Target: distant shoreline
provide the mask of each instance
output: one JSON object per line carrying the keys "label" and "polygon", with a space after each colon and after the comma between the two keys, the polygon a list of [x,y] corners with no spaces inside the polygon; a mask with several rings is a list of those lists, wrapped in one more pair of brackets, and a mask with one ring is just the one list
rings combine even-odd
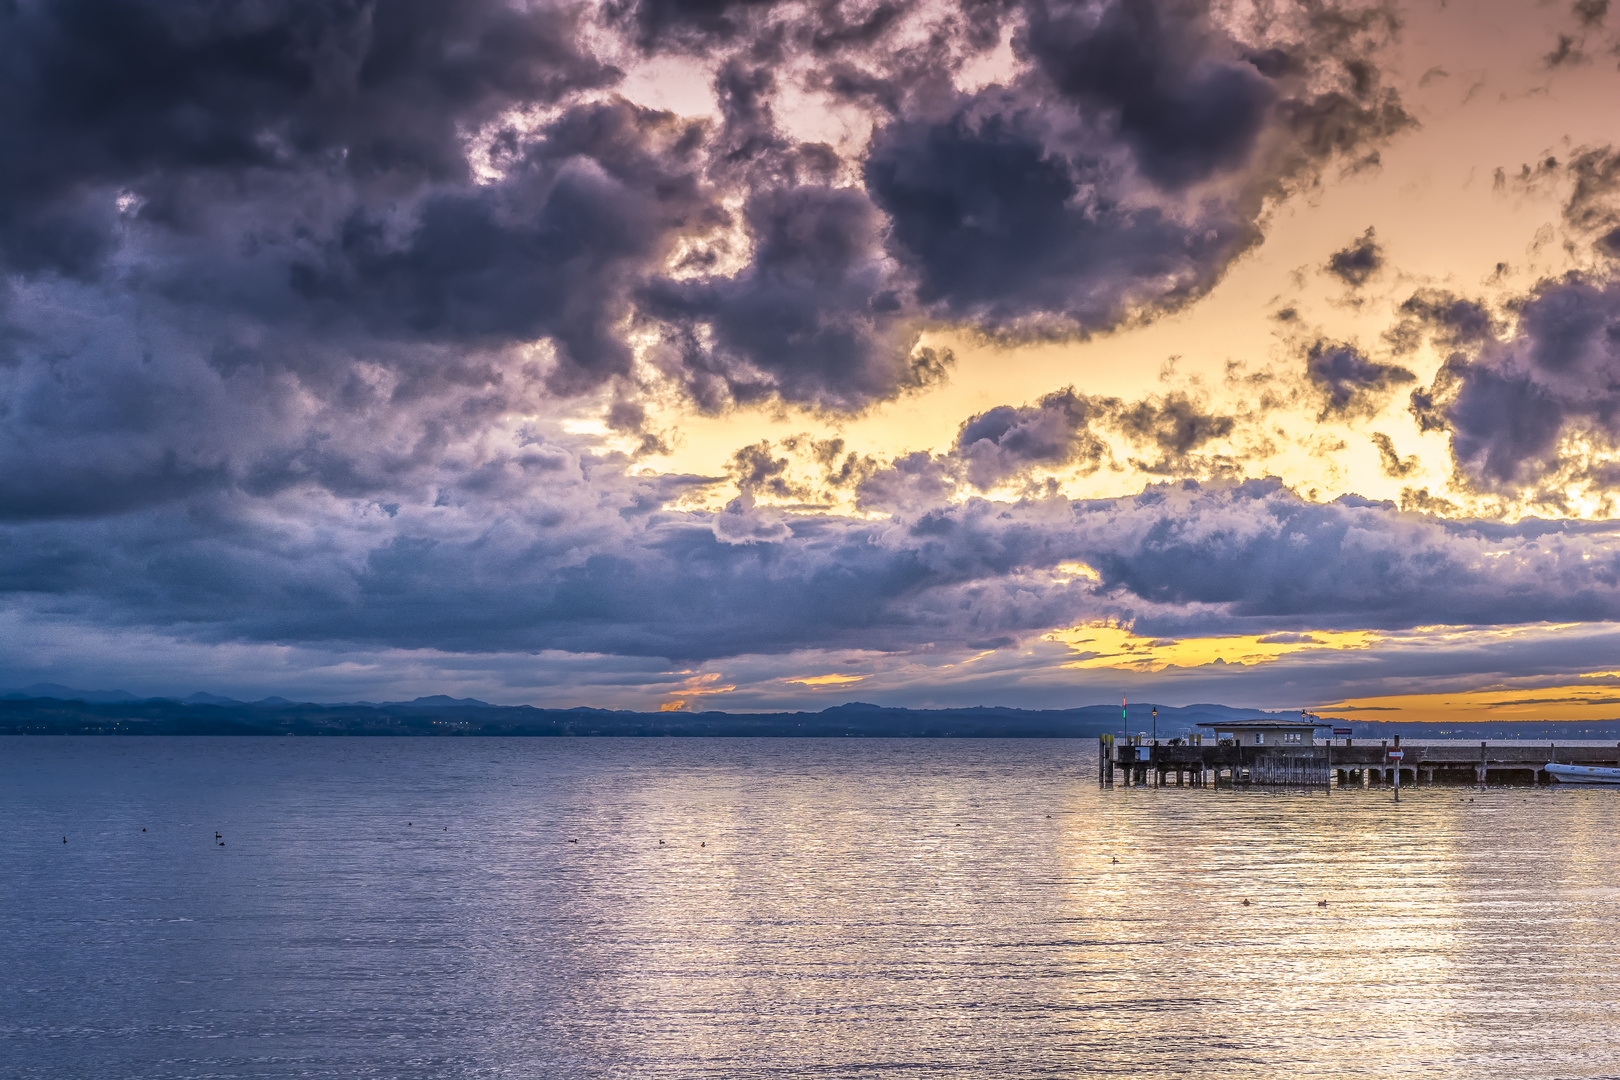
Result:
{"label": "distant shoreline", "polygon": [[[653,713],[584,709],[543,709],[530,706],[253,704],[212,705],[161,699],[96,703],[58,698],[0,698],[0,735],[196,736],[630,737],[987,738],[1089,739],[1122,729],[1117,706],[1094,705],[1064,710],[1026,710],[1009,708],[909,709],[851,703],[816,712],[739,713],[674,711]],[[1375,722],[1335,721],[1353,730],[1356,740],[1401,737],[1413,739],[1550,741],[1565,740],[1620,741],[1620,720],[1589,722],[1560,721],[1405,723],[1384,720]],[[1268,714],[1218,705],[1160,706],[1157,726],[1163,742],[1202,722]],[[1148,717],[1130,716],[1131,734],[1151,730]]]}

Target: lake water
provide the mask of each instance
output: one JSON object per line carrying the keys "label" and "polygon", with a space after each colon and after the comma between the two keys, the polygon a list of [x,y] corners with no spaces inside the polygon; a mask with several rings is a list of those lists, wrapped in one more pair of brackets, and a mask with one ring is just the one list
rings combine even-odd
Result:
{"label": "lake water", "polygon": [[1620,1076],[1620,870],[1615,843],[1620,791],[1438,788],[1304,793],[1097,787],[1094,741],[842,740],[0,738],[0,1076],[11,1078],[347,1077],[1194,1077],[1583,1077]]}

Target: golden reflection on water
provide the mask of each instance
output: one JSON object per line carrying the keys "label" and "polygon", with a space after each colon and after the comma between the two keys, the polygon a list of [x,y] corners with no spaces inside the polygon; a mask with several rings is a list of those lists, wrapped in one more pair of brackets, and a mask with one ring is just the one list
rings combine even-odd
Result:
{"label": "golden reflection on water", "polygon": [[1140,1075],[1244,1075],[1284,1070],[1311,1075],[1474,1075],[1512,1060],[1513,1075],[1602,1075],[1615,1071],[1616,1012],[1607,969],[1617,941],[1609,824],[1620,792],[1408,789],[1397,806],[1387,790],[1316,793],[1096,787],[1093,747],[1071,743],[735,744],[697,769],[655,770],[636,786],[619,829],[567,853],[599,882],[594,900],[618,928],[597,943],[590,967],[614,974],[603,996],[637,1002],[635,1070],[870,1074],[1014,1076],[1117,1071]]}
{"label": "golden reflection on water", "polygon": [[[679,1077],[1384,1076],[1598,1077],[1620,1074],[1620,1003],[1611,978],[1620,949],[1620,890],[1612,833],[1620,791],[1432,788],[1299,792],[1097,787],[1094,744],[1078,741],[530,740],[325,744],[321,752],[235,740],[211,766],[171,762],[169,775],[189,777],[187,801],[166,803],[134,765],[107,766],[105,820],[78,823],[95,858],[5,841],[29,891],[0,885],[23,984],[73,959],[43,912],[55,903],[76,940],[93,941],[104,919],[137,983],[146,967],[174,974],[175,931],[149,915],[173,906],[202,917],[183,933],[208,947],[191,960],[206,988],[180,1002],[190,1027],[164,1027],[142,993],[112,1000],[88,980],[74,1008],[149,1034],[174,1075]],[[137,790],[160,841],[186,820],[230,819],[231,853],[201,856],[177,839],[158,863],[129,863],[120,827]],[[35,997],[0,1030],[26,1062],[83,1049]],[[97,784],[80,783],[74,810],[39,786],[8,795],[11,816],[95,814]],[[142,874],[160,875],[170,900],[140,909]],[[76,895],[126,897],[75,913]],[[248,1066],[281,1055],[304,1071]],[[138,1062],[144,1044],[136,1037],[117,1051]]]}

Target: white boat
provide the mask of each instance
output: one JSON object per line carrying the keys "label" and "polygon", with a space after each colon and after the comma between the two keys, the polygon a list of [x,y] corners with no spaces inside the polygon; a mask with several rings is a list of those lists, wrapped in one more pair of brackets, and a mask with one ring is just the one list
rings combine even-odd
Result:
{"label": "white boat", "polygon": [[1549,776],[1562,783],[1608,785],[1620,785],[1620,768],[1570,765],[1565,764],[1549,763],[1544,767]]}

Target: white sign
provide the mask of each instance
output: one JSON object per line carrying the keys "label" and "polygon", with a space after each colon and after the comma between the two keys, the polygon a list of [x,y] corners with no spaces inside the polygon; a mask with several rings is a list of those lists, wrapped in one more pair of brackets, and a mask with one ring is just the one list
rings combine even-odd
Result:
{"label": "white sign", "polygon": [[1391,750],[1387,753],[1390,759],[1402,759],[1404,756],[1404,750]]}

